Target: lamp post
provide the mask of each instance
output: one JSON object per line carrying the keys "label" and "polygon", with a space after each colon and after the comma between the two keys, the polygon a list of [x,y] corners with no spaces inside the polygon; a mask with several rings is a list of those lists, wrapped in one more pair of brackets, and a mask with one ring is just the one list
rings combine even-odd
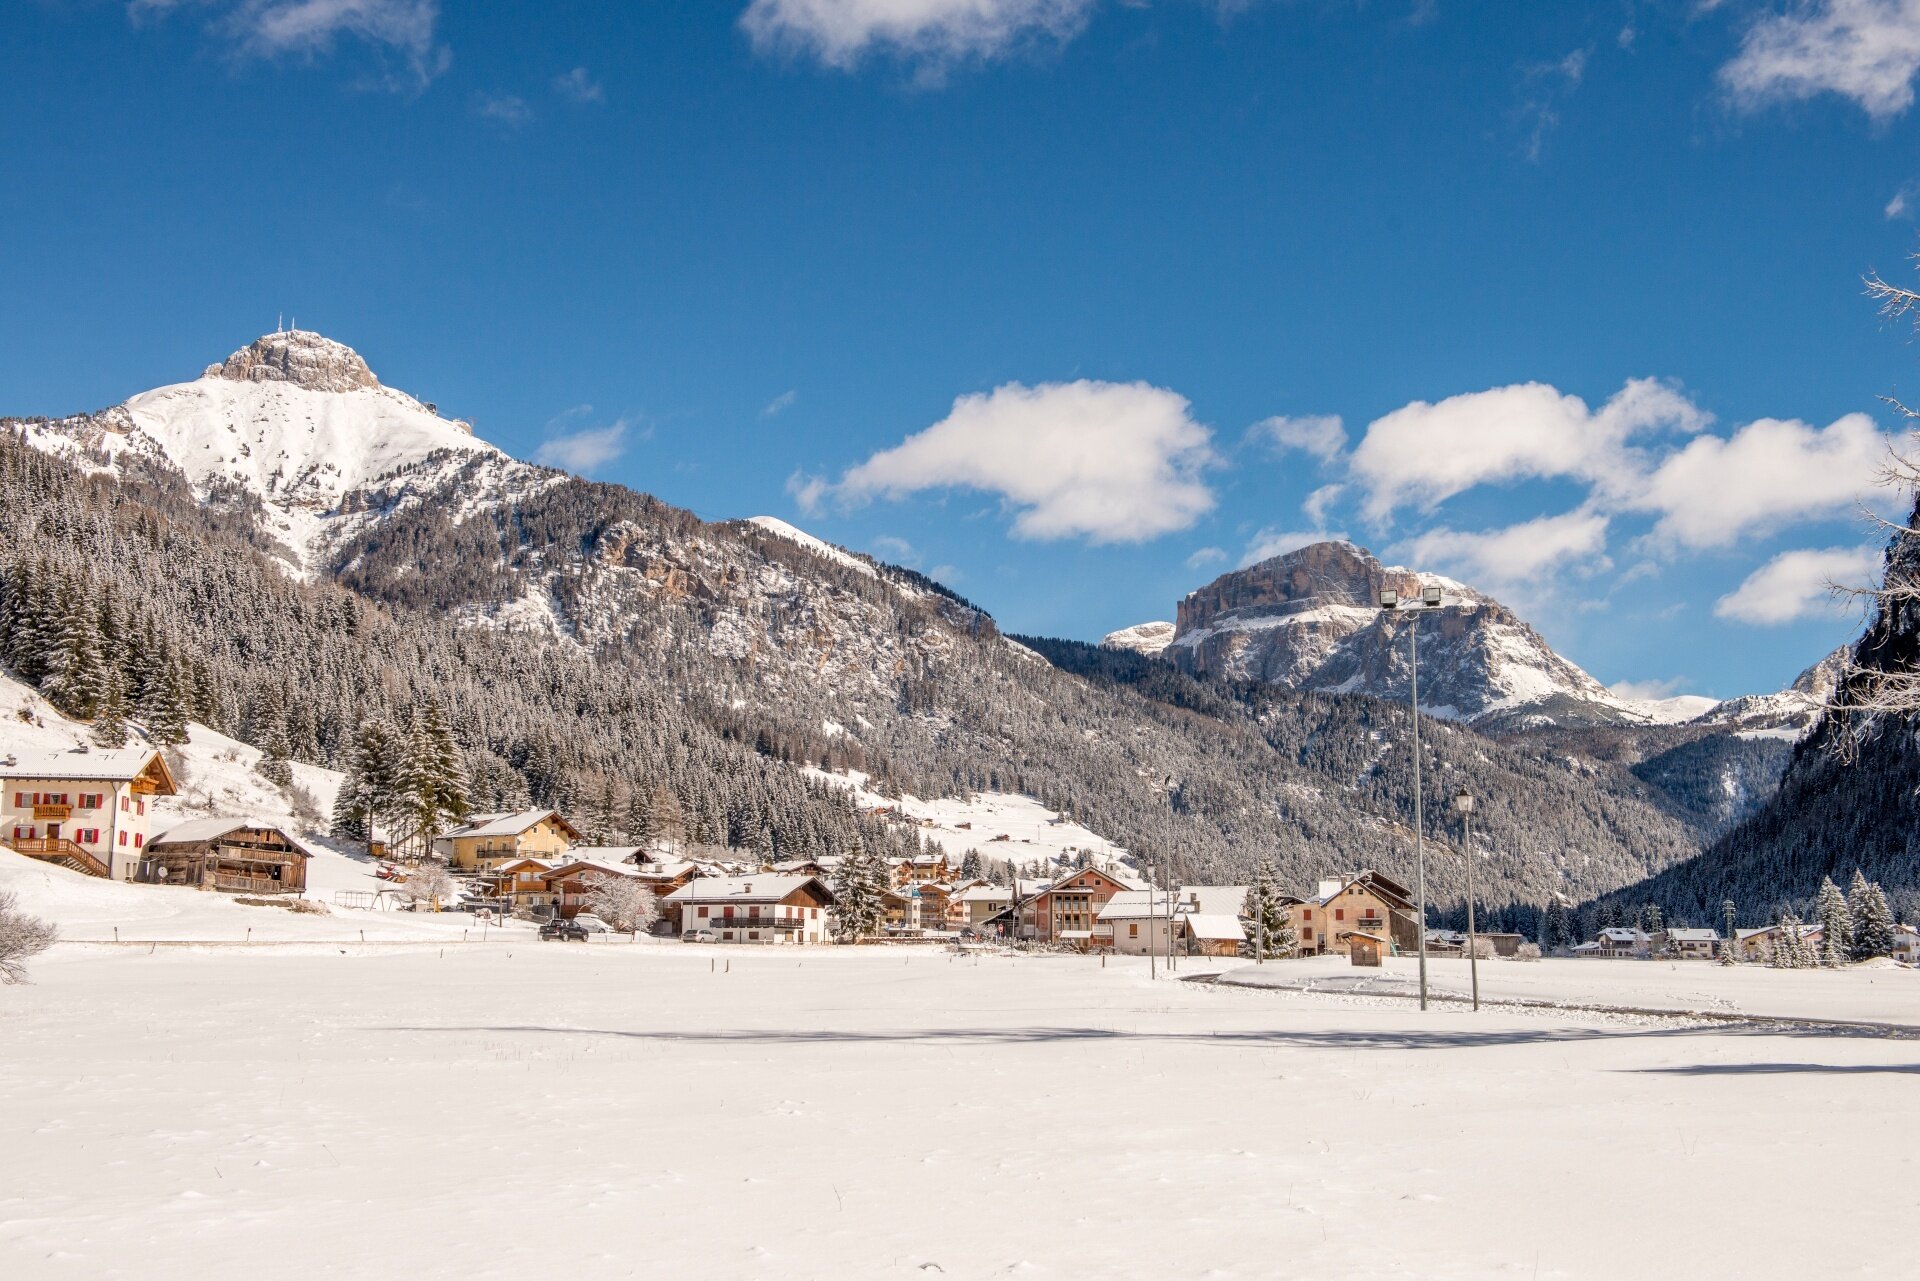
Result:
{"label": "lamp post", "polygon": [[1412,731],[1414,823],[1416,855],[1416,882],[1419,940],[1419,1007],[1424,1012],[1428,1007],[1427,935],[1423,834],[1422,772],[1419,734],[1417,618],[1419,613],[1439,607],[1442,602],[1441,589],[1436,585],[1424,585],[1417,598],[1403,602],[1397,589],[1381,588],[1378,599],[1379,607],[1388,613],[1412,612],[1416,619],[1409,625],[1410,649]]}
{"label": "lamp post", "polygon": [[1462,847],[1467,866],[1467,926],[1473,1009],[1477,1011],[1479,1007],[1477,976],[1477,947],[1475,923],[1475,897],[1474,856],[1471,849],[1470,818],[1474,804],[1473,796],[1463,787],[1453,797],[1453,809],[1460,815],[1462,826]]}

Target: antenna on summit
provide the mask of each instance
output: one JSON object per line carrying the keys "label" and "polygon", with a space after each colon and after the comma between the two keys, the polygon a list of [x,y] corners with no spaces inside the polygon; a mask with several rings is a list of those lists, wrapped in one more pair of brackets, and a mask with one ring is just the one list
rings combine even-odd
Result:
{"label": "antenna on summit", "polygon": [[276,331],[277,334],[284,332],[284,313],[277,314]]}

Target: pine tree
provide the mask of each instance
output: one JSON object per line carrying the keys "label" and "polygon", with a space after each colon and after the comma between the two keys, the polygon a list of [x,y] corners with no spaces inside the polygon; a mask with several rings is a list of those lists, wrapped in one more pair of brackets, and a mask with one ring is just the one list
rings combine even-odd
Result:
{"label": "pine tree", "polygon": [[857,939],[878,934],[885,919],[884,893],[888,882],[887,867],[884,855],[872,849],[856,833],[851,847],[838,865],[834,887],[836,902],[834,912],[839,932]]}
{"label": "pine tree", "polygon": [[91,731],[91,739],[97,745],[105,748],[118,749],[126,746],[128,737],[127,713],[128,709],[125,682],[118,670],[110,668]]}
{"label": "pine tree", "polygon": [[1290,956],[1298,944],[1290,914],[1281,897],[1278,878],[1271,861],[1261,860],[1241,909],[1248,937],[1256,942],[1256,951],[1279,957]]}
{"label": "pine tree", "polygon": [[983,874],[981,857],[977,849],[970,848],[963,857],[960,869],[960,878],[969,880],[981,878]]}
{"label": "pine tree", "polygon": [[371,834],[369,824],[391,823],[401,803],[401,764],[402,746],[397,729],[383,717],[373,717],[360,724],[347,760],[344,780],[337,796],[332,825],[333,834],[346,840],[367,841]]}
{"label": "pine tree", "polygon": [[1735,965],[1738,960],[1737,951],[1738,939],[1736,905],[1731,898],[1724,900],[1722,907],[1724,936],[1720,950],[1720,960],[1723,965]]}
{"label": "pine tree", "polygon": [[662,782],[656,785],[649,800],[647,814],[647,827],[650,838],[665,844],[670,848],[676,848],[688,839],[688,828],[684,808],[674,790]]}
{"label": "pine tree", "polygon": [[84,719],[93,715],[103,682],[99,638],[94,614],[77,596],[78,589],[71,587],[66,591],[41,687],[51,701],[69,715]]}
{"label": "pine tree", "polygon": [[1639,920],[1639,928],[1650,937],[1660,932],[1663,927],[1663,918],[1659,906],[1655,904],[1647,904],[1642,910]]}
{"label": "pine tree", "polygon": [[1563,901],[1556,897],[1548,902],[1544,915],[1543,943],[1547,951],[1556,952],[1571,946],[1574,940],[1572,924],[1569,920],[1568,911]]}
{"label": "pine tree", "polygon": [[185,691],[186,676],[183,669],[170,653],[162,651],[147,682],[148,694],[138,709],[147,731],[158,742],[169,745],[177,745],[187,742],[189,715]]}
{"label": "pine tree", "polygon": [[1851,919],[1846,899],[1831,876],[1824,878],[1816,899],[1815,914],[1823,934],[1820,963],[1832,967],[1844,966],[1851,961],[1852,941]]}
{"label": "pine tree", "polygon": [[1850,887],[1848,903],[1853,929],[1851,956],[1857,961],[1892,955],[1896,941],[1896,925],[1892,911],[1884,893],[1878,883],[1868,882],[1862,871],[1856,868]]}
{"label": "pine tree", "polygon": [[261,745],[263,755],[257,770],[262,777],[282,788],[291,786],[293,778],[289,763],[290,748],[283,720],[276,719],[269,728]]}

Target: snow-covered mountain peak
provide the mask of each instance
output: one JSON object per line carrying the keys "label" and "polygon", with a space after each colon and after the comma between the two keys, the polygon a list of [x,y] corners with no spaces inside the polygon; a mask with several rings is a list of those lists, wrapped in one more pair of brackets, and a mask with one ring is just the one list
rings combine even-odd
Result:
{"label": "snow-covered mountain peak", "polygon": [[381,383],[356,351],[319,334],[296,330],[265,335],[189,381],[144,392],[105,412],[27,424],[29,442],[94,468],[118,469],[124,458],[141,457],[177,468],[203,499],[238,492],[260,501],[266,532],[286,547],[297,564],[307,568],[332,536],[361,522],[361,512],[403,501],[408,483],[424,484],[423,471],[456,469],[478,458],[517,468],[499,449],[474,437],[468,424],[441,417],[434,406]]}
{"label": "snow-covered mountain peak", "polygon": [[1100,643],[1103,648],[1136,652],[1149,657],[1160,654],[1174,640],[1175,624],[1168,621],[1151,621],[1124,628],[1107,634]]}
{"label": "snow-covered mountain peak", "polygon": [[350,347],[310,331],[290,330],[264,335],[221,362],[207,366],[203,376],[245,382],[289,382],[311,391],[342,392],[373,388],[381,385],[363,358]]}

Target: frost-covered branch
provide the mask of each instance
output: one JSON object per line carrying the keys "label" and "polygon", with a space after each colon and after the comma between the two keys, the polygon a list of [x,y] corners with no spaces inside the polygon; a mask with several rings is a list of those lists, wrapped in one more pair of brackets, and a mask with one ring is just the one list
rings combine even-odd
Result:
{"label": "frost-covered branch", "polygon": [[9,891],[0,891],[0,983],[15,984],[25,982],[27,977],[26,962],[50,947],[57,938],[57,931],[53,924],[18,910],[16,893]]}

